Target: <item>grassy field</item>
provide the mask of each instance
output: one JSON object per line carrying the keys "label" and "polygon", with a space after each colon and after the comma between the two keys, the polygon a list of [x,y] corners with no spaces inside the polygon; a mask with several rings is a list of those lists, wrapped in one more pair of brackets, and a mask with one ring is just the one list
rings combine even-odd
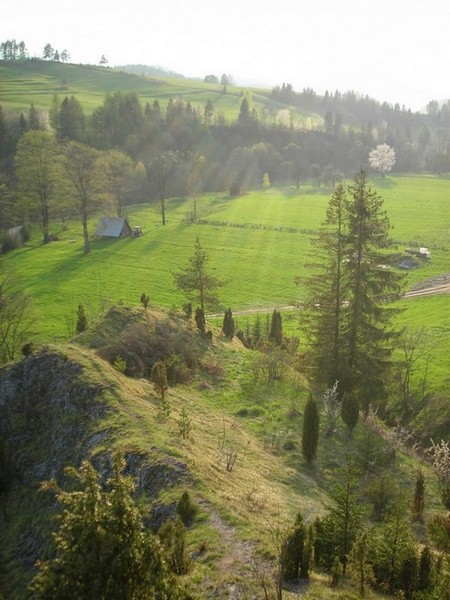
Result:
{"label": "grassy field", "polygon": [[[235,119],[239,113],[242,92],[242,88],[237,86],[229,86],[225,95],[222,86],[188,79],[150,78],[103,67],[84,65],[67,64],[33,60],[35,61],[0,61],[0,104],[5,110],[17,112],[28,111],[32,102],[38,108],[49,109],[55,94],[62,99],[67,95],[76,97],[87,114],[91,114],[93,110],[102,104],[106,93],[136,91],[143,104],[157,100],[165,107],[169,99],[180,97],[202,113],[208,99],[212,102],[217,115],[230,119]],[[261,117],[274,119],[278,111],[286,106],[270,98],[270,90],[256,89],[252,91],[254,106]],[[290,106],[294,122],[304,127],[321,119],[316,115],[306,113]]]}
{"label": "grassy field", "polygon": [[[273,189],[251,192],[235,199],[223,194],[204,195],[198,202],[200,224],[187,224],[186,215],[191,209],[190,201],[182,198],[170,199],[167,204],[168,225],[162,227],[157,207],[145,205],[129,207],[128,216],[132,225],[140,225],[145,233],[142,237],[116,240],[93,240],[91,255],[84,256],[81,228],[77,221],[71,221],[67,230],[62,231],[59,222],[52,225],[60,240],[43,247],[38,229],[27,246],[4,256],[4,268],[15,273],[18,285],[31,297],[33,320],[30,330],[30,338],[40,342],[66,340],[74,334],[77,305],[82,303],[90,322],[109,305],[122,302],[137,304],[143,291],[149,295],[151,304],[179,310],[186,300],[175,286],[173,274],[186,264],[193,251],[194,240],[198,236],[209,257],[208,270],[226,280],[220,291],[221,310],[231,307],[234,312],[285,307],[302,301],[305,289],[295,284],[295,278],[304,274],[311,238],[323,219],[331,191],[305,186],[298,192],[292,189]],[[384,198],[399,250],[412,246],[426,245],[431,250],[431,259],[415,270],[407,273],[406,289],[420,281],[450,272],[450,180],[429,177],[390,177],[373,180],[372,184]],[[450,347],[450,297],[444,294],[438,297],[409,299],[403,303],[405,310],[399,317],[399,325],[415,330],[426,329],[432,342],[430,354],[418,363],[417,377],[422,377],[426,368],[431,390],[444,390],[447,384]],[[303,338],[301,311],[285,312],[285,333]],[[239,328],[245,328],[248,316],[237,314]],[[96,221],[93,217],[90,228],[94,232]]]}
{"label": "grassy field", "polygon": [[[140,225],[145,233],[140,239],[94,240],[90,256],[83,256],[81,227],[77,221],[71,221],[67,230],[63,232],[58,221],[52,225],[60,240],[45,246],[41,245],[39,230],[25,247],[6,256],[3,265],[16,271],[21,286],[31,295],[36,313],[35,334],[44,338],[61,339],[67,336],[64,321],[71,309],[80,302],[86,305],[91,318],[103,304],[117,301],[138,302],[141,292],[148,293],[153,304],[168,307],[180,307],[184,299],[174,285],[173,276],[192,254],[194,240],[198,236],[209,257],[209,269],[227,281],[220,293],[223,308],[231,306],[233,310],[261,307],[269,308],[285,306],[303,299],[303,289],[295,284],[295,277],[304,274],[310,240],[323,219],[330,192],[306,186],[298,192],[288,189],[272,189],[265,191],[254,191],[236,199],[223,194],[207,195],[198,200],[200,224],[187,224],[186,215],[191,208],[190,201],[185,199],[172,199],[167,202],[168,225],[162,227],[157,206],[142,205],[129,207],[128,217],[132,225]],[[399,240],[399,249],[403,250],[410,245],[425,245],[430,248],[432,259],[407,275],[407,287],[423,279],[450,272],[450,181],[445,179],[414,177],[389,177],[389,184],[374,179],[373,185],[382,196],[393,227],[393,236]],[[94,233],[96,221],[93,217],[90,228]],[[420,301],[409,300],[408,307]]]}

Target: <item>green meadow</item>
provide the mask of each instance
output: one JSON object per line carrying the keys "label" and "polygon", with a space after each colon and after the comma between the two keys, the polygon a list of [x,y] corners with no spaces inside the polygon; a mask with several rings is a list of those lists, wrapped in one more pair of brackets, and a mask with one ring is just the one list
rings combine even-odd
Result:
{"label": "green meadow", "polygon": [[[43,247],[38,228],[26,246],[5,256],[4,267],[14,269],[21,287],[32,297],[35,319],[31,332],[40,339],[67,339],[70,321],[79,302],[83,303],[91,319],[106,305],[120,301],[137,303],[142,292],[149,293],[152,305],[180,308],[185,300],[174,285],[173,274],[186,264],[193,250],[194,241],[197,236],[208,253],[210,270],[226,281],[220,292],[221,309],[229,306],[234,310],[281,307],[300,302],[305,295],[302,286],[295,285],[295,278],[304,275],[311,239],[323,219],[331,191],[306,185],[297,192],[293,188],[252,191],[240,197],[230,197],[226,194],[208,194],[198,200],[199,224],[189,224],[185,216],[192,208],[190,200],[181,198],[167,200],[168,224],[161,226],[158,205],[137,205],[128,207],[128,219],[132,225],[141,225],[145,234],[139,238],[93,240],[91,255],[84,256],[81,227],[77,220],[72,219],[64,231],[59,222],[53,222],[53,228],[60,240]],[[420,176],[373,179],[371,184],[382,196],[393,228],[392,233],[401,252],[411,245],[425,245],[431,250],[431,259],[419,268],[407,273],[406,288],[424,279],[450,272],[450,180]],[[410,299],[406,312],[423,301]],[[90,230],[94,234],[97,217],[91,219]],[[420,324],[420,317],[414,317],[415,326]]]}
{"label": "green meadow", "polygon": [[[86,114],[91,114],[93,110],[102,104],[106,93],[135,91],[142,103],[158,101],[163,109],[170,99],[180,98],[189,103],[202,114],[208,99],[212,102],[217,115],[229,120],[235,120],[239,113],[243,87],[229,86],[224,94],[222,86],[189,79],[151,78],[103,67],[31,60],[29,61],[0,61],[0,104],[6,110],[15,112],[28,111],[32,103],[39,108],[49,109],[55,94],[61,99],[73,95],[81,104]],[[278,111],[287,107],[271,98],[270,90],[256,89],[253,92],[253,103],[261,118],[274,119]],[[310,123],[322,120],[317,116],[290,106],[292,118],[300,126],[307,127]]]}

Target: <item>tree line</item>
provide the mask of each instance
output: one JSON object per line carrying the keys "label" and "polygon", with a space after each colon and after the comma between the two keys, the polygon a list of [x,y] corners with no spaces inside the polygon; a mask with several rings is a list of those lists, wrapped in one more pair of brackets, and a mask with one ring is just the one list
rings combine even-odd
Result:
{"label": "tree line", "polygon": [[[24,41],[17,42],[15,39],[9,39],[0,43],[0,54],[1,60],[10,61],[21,60],[21,61],[29,59],[29,54]],[[70,54],[67,49],[62,50],[61,53],[48,42],[43,49],[41,58],[44,60],[52,60],[58,62],[60,61],[65,63],[70,60]],[[39,58],[34,59],[39,61]]]}
{"label": "tree line", "polygon": [[291,184],[298,188],[307,178],[319,185],[331,186],[344,177],[353,176],[361,166],[369,168],[369,155],[375,146],[386,144],[395,151],[394,172],[429,170],[439,173],[449,171],[450,109],[430,101],[428,115],[416,114],[349,93],[345,94],[336,93],[318,97],[311,89],[298,94],[288,85],[274,97],[292,95],[299,106],[311,105],[324,118],[321,125],[301,129],[296,127],[287,108],[280,108],[276,119],[256,110],[250,91],[242,94],[238,119],[230,122],[218,113],[210,99],[204,106],[194,106],[180,98],[171,99],[163,109],[157,100],[142,105],[135,92],[107,93],[101,105],[88,117],[76,96],[55,96],[48,112],[32,105],[27,113],[15,114],[7,113],[0,107],[0,185],[4,185],[0,210],[0,228],[20,221],[18,214],[8,216],[5,207],[5,194],[13,189],[16,181],[15,160],[17,145],[22,135],[31,130],[53,131],[59,142],[79,142],[98,151],[118,150],[129,156],[136,172],[135,183],[124,194],[123,203],[159,200],[164,213],[164,197],[178,195],[196,195],[204,191],[230,190],[237,194],[262,183],[264,176],[272,184]]}

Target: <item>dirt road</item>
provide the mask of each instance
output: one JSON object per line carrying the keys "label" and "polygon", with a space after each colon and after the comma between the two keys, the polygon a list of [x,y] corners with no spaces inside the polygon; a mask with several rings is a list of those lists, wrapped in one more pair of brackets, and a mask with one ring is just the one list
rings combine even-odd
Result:
{"label": "dirt road", "polygon": [[[427,279],[417,284],[410,290],[404,294],[404,298],[412,298],[440,294],[450,294],[450,273],[442,276]],[[260,313],[271,313],[273,308],[256,307],[252,308],[233,311],[233,315],[248,315]],[[287,306],[275,307],[279,310],[292,310],[296,308],[301,308],[301,306],[289,305],[285,305]],[[223,313],[209,314],[208,317],[219,317],[223,315]]]}

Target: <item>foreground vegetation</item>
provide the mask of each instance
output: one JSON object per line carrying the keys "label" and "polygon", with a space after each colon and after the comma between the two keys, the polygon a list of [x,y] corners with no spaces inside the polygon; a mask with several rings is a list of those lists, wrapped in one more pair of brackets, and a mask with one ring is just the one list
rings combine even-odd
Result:
{"label": "foreground vegetation", "polygon": [[[183,320],[171,318],[159,311],[123,306],[114,308],[76,339],[76,344],[40,349],[14,368],[2,369],[0,376],[9,391],[1,416],[5,425],[14,420],[15,447],[10,446],[10,436],[5,436],[8,455],[24,479],[12,483],[3,505],[8,516],[3,549],[3,589],[7,598],[21,598],[33,572],[26,565],[43,543],[45,560],[53,556],[50,534],[56,524],[48,520],[55,508],[51,493],[36,492],[36,482],[67,464],[76,464],[88,457],[103,471],[114,449],[122,449],[139,486],[136,497],[143,515],[155,531],[169,515],[175,519],[174,508],[186,488],[197,507],[197,515],[186,531],[186,552],[191,564],[180,582],[200,597],[227,597],[233,588],[244,598],[256,594],[264,598],[262,581],[270,595],[275,594],[280,573],[277,569],[281,540],[292,531],[295,517],[300,510],[307,527],[328,512],[335,485],[346,477],[343,466],[350,455],[359,475],[353,492],[364,509],[364,516],[381,534],[400,505],[402,522],[407,524],[414,495],[417,460],[401,450],[396,441],[374,416],[355,425],[351,438],[340,418],[329,432],[324,403],[318,398],[321,420],[317,459],[309,466],[303,458],[301,443],[304,406],[309,392],[307,383],[288,367],[280,379],[268,380],[263,353],[248,350],[213,331],[212,339],[199,335]],[[330,589],[326,564],[312,563],[308,578],[299,588],[305,598],[340,598],[344,593],[357,595],[358,572],[352,558],[347,574]],[[167,359],[176,353],[180,360],[172,367],[166,399],[170,410],[163,412],[160,392],[145,378],[132,378],[123,374],[124,366],[138,365],[139,352]],[[425,477],[425,506],[421,518],[430,525],[442,513],[439,487],[429,465],[420,465]],[[422,542],[438,539],[419,522],[411,528]],[[300,584],[286,580],[282,598],[299,597],[290,591]],[[44,423],[51,434],[44,441],[33,423]],[[366,586],[367,598],[390,598],[390,593],[374,593]],[[22,389],[20,403],[15,407],[17,385]],[[25,409],[31,420],[19,419]],[[198,362],[191,362],[194,347]],[[40,401],[36,402],[36,389],[40,389]],[[381,494],[387,493],[380,509]],[[436,578],[437,562],[431,571]]]}

